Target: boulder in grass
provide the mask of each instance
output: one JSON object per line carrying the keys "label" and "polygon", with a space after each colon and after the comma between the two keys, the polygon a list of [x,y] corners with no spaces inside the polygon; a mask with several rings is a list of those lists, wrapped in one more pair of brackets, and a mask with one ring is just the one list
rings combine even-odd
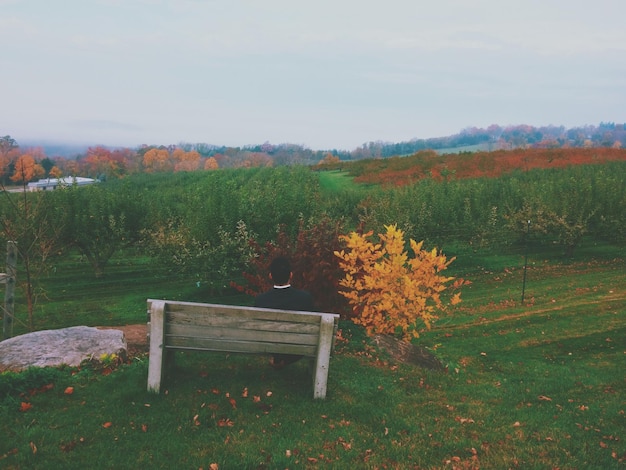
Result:
{"label": "boulder in grass", "polygon": [[61,329],[38,331],[10,338],[0,342],[0,370],[7,370],[18,371],[30,367],[54,367],[63,365],[78,366],[83,360],[97,359],[101,356],[114,354],[125,357],[127,348],[127,343],[123,332],[115,329],[101,329],[84,326],[78,326]]}

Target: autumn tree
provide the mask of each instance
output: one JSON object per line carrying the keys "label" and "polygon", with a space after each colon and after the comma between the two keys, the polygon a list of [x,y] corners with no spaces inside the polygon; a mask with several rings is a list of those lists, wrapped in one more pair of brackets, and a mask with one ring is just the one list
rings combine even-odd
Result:
{"label": "autumn tree", "polygon": [[97,179],[104,180],[110,177],[119,177],[125,173],[127,160],[127,152],[118,150],[112,151],[105,147],[101,146],[97,146],[88,148],[86,157],[82,160],[81,165],[86,174]]}
{"label": "autumn tree", "polygon": [[53,178],[61,178],[63,173],[62,172],[62,171],[58,166],[54,165],[50,170],[49,172],[49,176]]}
{"label": "autumn tree", "polygon": [[273,166],[273,159],[265,153],[259,152],[243,152],[239,155],[240,159],[234,166],[240,168],[265,167],[269,167]]}
{"label": "autumn tree", "polygon": [[36,178],[42,177],[45,173],[44,169],[40,164],[36,162],[33,156],[29,154],[23,154],[17,159],[13,176],[11,178],[12,182],[21,183],[25,186],[30,181]]}
{"label": "autumn tree", "polygon": [[174,171],[193,171],[198,170],[200,164],[200,160],[201,156],[198,152],[194,150],[190,151],[184,151],[183,149],[177,148],[172,153],[172,158],[174,161]]}
{"label": "autumn tree", "polygon": [[[455,278],[441,275],[455,258],[449,260],[435,249],[428,251],[422,249],[423,242],[418,243],[410,238],[411,258],[405,249],[404,233],[394,225],[387,225],[385,233],[379,235],[379,242],[371,241],[372,232],[361,234],[353,231],[348,235],[341,236],[347,247],[334,253],[340,259],[340,265],[344,272],[344,276],[339,283],[343,289],[340,293],[348,300],[354,312],[353,321],[365,327],[369,334],[397,335],[404,339],[418,338],[419,321],[429,328],[439,312],[445,310],[447,305],[441,296]],[[456,292],[449,300],[449,304],[454,305],[460,302],[460,292]],[[451,287],[456,289],[464,283],[458,279]]]}
{"label": "autumn tree", "polygon": [[319,161],[317,165],[320,166],[337,164],[341,161],[339,157],[334,155],[331,153],[327,153],[323,159]]}
{"label": "autumn tree", "polygon": [[204,165],[204,169],[207,170],[215,170],[219,168],[219,165],[215,157],[210,157],[208,158],[207,158]]}
{"label": "autumn tree", "polygon": [[143,164],[146,172],[150,173],[172,171],[173,166],[169,151],[164,148],[152,148],[145,152],[143,159]]}

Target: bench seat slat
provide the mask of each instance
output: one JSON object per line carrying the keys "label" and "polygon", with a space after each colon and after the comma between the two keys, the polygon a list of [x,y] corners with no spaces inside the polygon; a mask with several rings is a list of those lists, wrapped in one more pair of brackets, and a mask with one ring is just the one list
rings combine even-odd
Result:
{"label": "bench seat slat", "polygon": [[181,313],[188,312],[197,315],[232,315],[243,318],[249,318],[284,321],[290,321],[306,323],[318,323],[319,319],[309,314],[319,314],[316,312],[303,312],[287,310],[280,310],[252,307],[244,307],[225,305],[184,302],[167,302],[166,307],[166,313]]}
{"label": "bench seat slat", "polygon": [[318,344],[319,330],[318,328],[318,334],[294,333],[288,331],[284,331],[252,329],[221,328],[202,327],[194,325],[168,324],[165,333],[168,341],[170,337],[179,336],[183,336],[191,338],[198,337],[210,339],[225,340],[231,339],[234,340],[266,342],[287,343],[310,345],[314,345]]}

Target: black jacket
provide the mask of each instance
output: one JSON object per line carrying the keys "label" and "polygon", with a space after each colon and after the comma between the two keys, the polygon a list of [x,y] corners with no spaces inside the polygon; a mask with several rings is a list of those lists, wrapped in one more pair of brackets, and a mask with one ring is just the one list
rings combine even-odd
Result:
{"label": "black jacket", "polygon": [[255,299],[254,306],[258,307],[285,310],[314,311],[313,299],[309,292],[293,288],[292,286],[285,288],[274,288],[268,291],[258,295]]}

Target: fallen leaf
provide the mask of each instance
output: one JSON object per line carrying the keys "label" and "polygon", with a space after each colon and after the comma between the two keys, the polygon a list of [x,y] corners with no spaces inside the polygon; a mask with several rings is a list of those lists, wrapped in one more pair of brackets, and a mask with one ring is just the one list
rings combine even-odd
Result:
{"label": "fallen leaf", "polygon": [[219,467],[217,463],[211,463],[209,467],[209,470],[219,470]]}
{"label": "fallen leaf", "polygon": [[248,388],[246,388],[248,387],[244,388],[242,394],[242,398],[247,398],[248,396]]}
{"label": "fallen leaf", "polygon": [[27,402],[21,402],[20,409],[19,411],[21,412],[25,412],[32,408],[32,404]]}
{"label": "fallen leaf", "polygon": [[30,395],[34,395],[36,393],[42,393],[53,389],[54,388],[54,384],[53,383],[49,383],[39,388],[40,389],[32,390],[30,391]]}
{"label": "fallen leaf", "polygon": [[220,390],[216,388],[214,388],[210,391],[214,394],[218,395],[220,394]]}
{"label": "fallen leaf", "polygon": [[69,395],[73,394],[74,390],[74,388],[70,386],[68,386],[64,391],[65,394],[68,395]]}
{"label": "fallen leaf", "polygon": [[105,428],[110,428],[112,426],[112,422],[106,422],[104,423],[103,423],[102,427]]}
{"label": "fallen leaf", "polygon": [[31,441],[29,444],[31,448],[33,454],[36,454],[37,452],[37,448],[35,444]]}
{"label": "fallen leaf", "polygon": [[538,396],[538,400],[543,401],[551,401],[553,400],[549,397],[543,395],[539,395],[541,396]]}
{"label": "fallen leaf", "polygon": [[231,420],[227,418],[222,418],[224,419],[220,419],[217,424],[218,424],[219,427],[230,427],[234,426],[234,422]]}
{"label": "fallen leaf", "polygon": [[339,443],[346,451],[351,450],[351,443],[347,442],[344,438],[340,437],[337,439],[337,443]]}
{"label": "fallen leaf", "polygon": [[230,397],[229,402],[233,409],[237,409],[236,402],[237,401],[233,398],[231,398]]}
{"label": "fallen leaf", "polygon": [[149,427],[145,424],[143,424],[142,423],[141,428],[143,432],[147,432],[148,428]]}
{"label": "fallen leaf", "polygon": [[266,394],[267,397],[271,397],[272,396],[272,392],[270,391],[269,390]]}

